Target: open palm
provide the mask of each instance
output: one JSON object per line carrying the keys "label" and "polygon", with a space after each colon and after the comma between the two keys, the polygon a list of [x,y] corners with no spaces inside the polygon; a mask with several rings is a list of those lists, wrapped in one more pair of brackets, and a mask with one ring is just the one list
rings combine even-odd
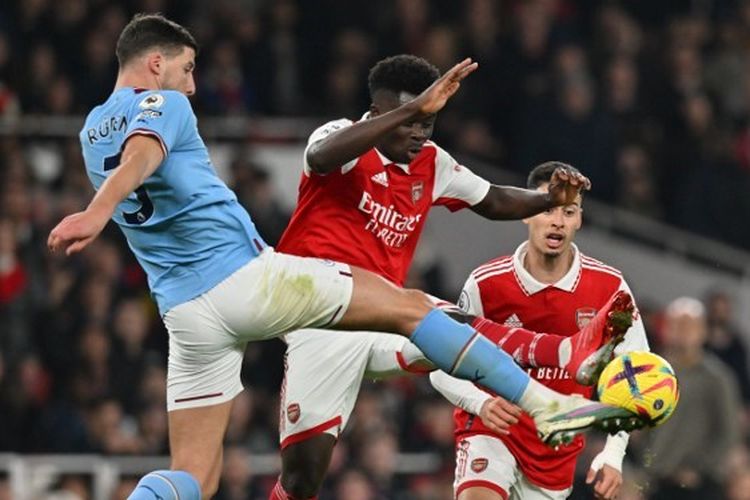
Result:
{"label": "open palm", "polygon": [[471,58],[468,58],[457,64],[438,79],[429,87],[417,97],[413,101],[418,108],[420,113],[425,116],[434,114],[444,107],[448,99],[456,93],[460,86],[460,83],[464,78],[477,69],[479,63],[473,62]]}

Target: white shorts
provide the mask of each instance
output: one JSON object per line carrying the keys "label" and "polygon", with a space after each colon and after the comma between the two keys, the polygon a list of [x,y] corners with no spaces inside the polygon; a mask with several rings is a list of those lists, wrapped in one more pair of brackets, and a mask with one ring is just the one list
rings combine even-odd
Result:
{"label": "white shorts", "polygon": [[456,467],[454,485],[455,498],[464,490],[473,487],[482,487],[495,491],[505,499],[518,500],[562,500],[567,498],[572,491],[572,487],[564,490],[551,490],[539,487],[529,482],[520,470],[514,457],[500,439],[487,435],[474,435],[463,439],[458,442],[456,450]]}
{"label": "white shorts", "polygon": [[327,433],[337,437],[346,425],[353,409],[370,359],[375,353],[390,351],[395,358],[408,342],[407,338],[398,335],[372,332],[341,332],[326,330],[303,329],[286,335],[288,345],[285,361],[285,376],[281,393],[279,430],[281,449],[318,434]]}
{"label": "white shorts", "polygon": [[297,257],[275,252],[270,247],[211,290],[192,300],[174,307],[165,314],[163,320],[169,334],[169,352],[167,386],[167,406],[169,411],[180,409],[219,404],[231,400],[242,390],[240,373],[246,342],[270,339],[302,327],[326,327],[336,324],[346,312],[352,295],[353,281],[349,265],[321,259]]}

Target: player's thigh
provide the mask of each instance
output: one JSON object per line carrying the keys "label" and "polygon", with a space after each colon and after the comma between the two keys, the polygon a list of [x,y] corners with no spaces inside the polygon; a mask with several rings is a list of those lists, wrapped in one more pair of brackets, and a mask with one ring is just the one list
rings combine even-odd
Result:
{"label": "player's thigh", "polygon": [[394,333],[404,335],[410,335],[422,319],[434,306],[428,296],[421,291],[399,288],[374,273],[355,267],[351,268],[354,280],[354,287],[348,309],[336,328],[355,330],[370,330]]}
{"label": "player's thigh", "polygon": [[517,462],[499,438],[488,435],[475,435],[459,440],[456,447],[456,468],[454,482],[454,491],[457,498],[474,498],[473,494],[482,495],[475,498],[486,498],[488,491],[494,492],[499,498],[506,499],[517,479]]}
{"label": "player's thigh", "polygon": [[353,287],[352,273],[348,265],[328,260],[293,256],[268,249],[204,295],[228,330],[241,339],[248,341],[269,339],[300,328],[311,327],[324,328],[338,323],[349,306]]}
{"label": "player's thigh", "polygon": [[232,400],[243,388],[240,376],[242,361],[246,343],[240,340],[226,328],[203,295],[186,303],[176,306],[165,314],[163,320],[169,336],[169,351],[167,377],[167,410],[172,411],[220,404]]}
{"label": "player's thigh", "polygon": [[285,338],[288,345],[285,357],[285,374],[282,390],[279,427],[282,450],[291,444],[325,432],[337,437],[346,425],[356,401],[372,347],[377,334],[366,332],[342,332],[318,329],[303,329],[288,334]]}
{"label": "player's thigh", "polygon": [[511,496],[511,500],[564,500],[568,498],[572,491],[572,487],[564,490],[552,490],[546,489],[529,482],[525,476],[521,474],[515,484]]}
{"label": "player's thigh", "polygon": [[220,404],[175,410],[168,413],[171,466],[172,470],[183,470],[189,472],[199,481],[204,495],[214,492],[218,485],[221,472],[223,443],[223,438],[228,422],[232,406],[232,400]]}

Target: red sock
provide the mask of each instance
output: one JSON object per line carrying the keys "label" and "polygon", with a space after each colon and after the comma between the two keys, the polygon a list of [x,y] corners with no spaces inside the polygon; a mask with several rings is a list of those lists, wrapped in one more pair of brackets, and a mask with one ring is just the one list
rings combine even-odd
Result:
{"label": "red sock", "polygon": [[288,494],[281,485],[280,480],[277,481],[270,493],[269,500],[318,500],[318,496],[310,497],[306,499],[299,498]]}
{"label": "red sock", "polygon": [[542,366],[551,367],[556,367],[560,366],[559,353],[559,345],[566,337],[558,335],[533,332],[522,328],[514,328],[499,324],[486,319],[478,317],[472,322],[471,326],[498,345],[502,349],[513,357],[520,365],[536,367]]}

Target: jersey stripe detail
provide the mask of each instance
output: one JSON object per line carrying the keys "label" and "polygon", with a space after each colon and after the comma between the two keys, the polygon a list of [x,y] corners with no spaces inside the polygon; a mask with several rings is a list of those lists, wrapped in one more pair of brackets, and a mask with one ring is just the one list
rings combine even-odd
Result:
{"label": "jersey stripe detail", "polygon": [[490,278],[514,272],[513,266],[509,266],[509,267],[497,270],[492,272],[488,272],[479,277],[475,277],[476,283],[480,283]]}
{"label": "jersey stripe detail", "polygon": [[598,268],[610,271],[610,272],[618,274],[622,274],[619,270],[611,266],[605,264],[600,261],[584,256],[582,256],[581,261],[582,265],[593,268]]}
{"label": "jersey stripe detail", "polygon": [[486,276],[490,274],[495,274],[499,273],[506,272],[513,269],[513,265],[514,264],[510,263],[505,264],[487,268],[479,272],[473,272],[472,275],[475,279],[480,280],[485,279]]}
{"label": "jersey stripe detail", "polygon": [[508,264],[513,262],[513,256],[500,257],[502,258],[495,259],[477,267],[472,273],[473,274],[480,273],[488,269]]}
{"label": "jersey stripe detail", "polygon": [[622,279],[623,276],[622,273],[612,268],[605,267],[593,266],[584,263],[581,268],[587,270],[600,272],[611,275],[618,278]]}

